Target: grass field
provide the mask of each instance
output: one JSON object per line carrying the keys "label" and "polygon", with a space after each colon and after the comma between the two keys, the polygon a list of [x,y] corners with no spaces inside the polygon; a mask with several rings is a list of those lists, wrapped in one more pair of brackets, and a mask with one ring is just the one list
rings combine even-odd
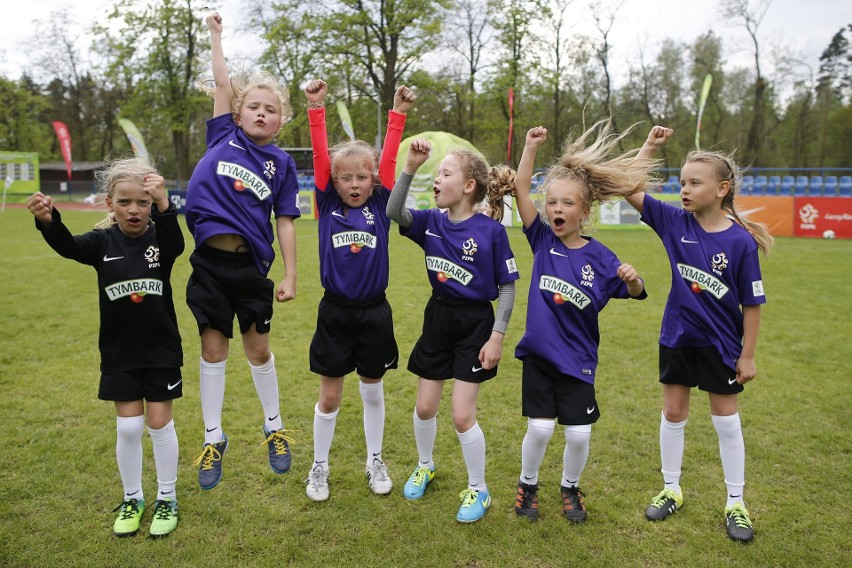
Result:
{"label": "grass field", "polygon": [[[331,500],[317,504],[306,499],[303,483],[312,460],[312,420],[319,380],[308,371],[308,349],[320,295],[315,221],[298,220],[299,272],[297,300],[277,307],[271,339],[276,358],[286,428],[297,430],[293,470],[282,477],[270,472],[260,432],[263,418],[239,341],[230,356],[223,426],[231,441],[220,486],[202,493],[192,463],[204,440],[197,385],[199,346],[194,321],[184,303],[184,286],[189,273],[188,253],[179,259],[173,278],[185,354],[185,396],[175,404],[175,421],[181,445],[178,487],[181,519],[177,531],[165,540],[146,539],[150,511],[138,536],[119,540],[110,533],[121,490],[114,454],[115,434],[113,404],[97,400],[98,371],[96,278],[93,269],[60,258],[42,241],[26,209],[8,209],[0,217],[0,324],[0,566],[65,566],[462,566],[484,568],[511,566],[847,566],[852,564],[852,509],[846,499],[852,489],[850,364],[852,241],[781,239],[763,266],[767,295],[757,357],[759,375],[739,398],[747,450],[746,500],[757,531],[754,543],[740,546],[726,538],[722,514],[725,488],[706,397],[696,392],[687,437],[682,480],[686,507],[664,523],[646,522],[643,508],[660,488],[658,432],[662,393],[656,378],[658,328],[670,280],[663,248],[651,231],[600,231],[597,236],[645,277],[650,298],[643,302],[612,301],[601,316],[602,345],[596,392],[603,416],[593,429],[591,455],[580,485],[587,492],[588,522],[572,526],[562,517],[559,496],[562,443],[561,429],[554,435],[541,470],[540,519],[533,525],[515,516],[512,505],[526,423],[520,412],[520,366],[512,352],[523,331],[531,253],[519,229],[508,230],[522,276],[499,376],[481,389],[479,419],[488,443],[487,479],[494,503],[485,519],[469,527],[454,521],[466,475],[446,396],[439,417],[435,458],[439,473],[422,501],[406,502],[400,490],[417,459],[411,424],[416,382],[403,366],[385,377],[387,416],[384,455],[396,487],[389,497],[372,496],[365,481],[360,399],[355,378],[348,378],[331,457]],[[390,296],[401,354],[406,357],[418,335],[428,290],[420,248],[392,231]],[[73,233],[84,232],[100,218],[100,213],[69,211],[63,215]],[[150,443],[145,435],[144,489],[152,497],[157,487]],[[282,275],[280,258],[273,267],[274,279]]]}

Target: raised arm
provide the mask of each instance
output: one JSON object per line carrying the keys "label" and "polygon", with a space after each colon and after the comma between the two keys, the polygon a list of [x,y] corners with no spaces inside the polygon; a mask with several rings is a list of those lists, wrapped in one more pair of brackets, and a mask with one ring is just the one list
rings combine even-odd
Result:
{"label": "raised arm", "polygon": [[406,120],[406,113],[413,105],[416,100],[416,96],[407,86],[400,86],[394,94],[394,107],[388,114],[388,123],[378,171],[382,185],[387,188],[392,188],[395,182],[396,174],[396,159]]}
{"label": "raised arm", "polygon": [[547,133],[546,128],[540,126],[533,128],[528,131],[523,152],[518,167],[515,179],[517,207],[524,227],[529,227],[535,220],[539,213],[530,195],[535,158],[538,148],[546,141]]}
{"label": "raised arm", "polygon": [[[673,129],[657,125],[651,129],[645,142],[636,157],[645,158],[652,158],[657,150],[666,144],[673,134]],[[645,192],[638,192],[625,198],[641,215],[643,213]]]}
{"label": "raised arm", "polygon": [[431,144],[428,140],[417,139],[412,141],[409,147],[406,163],[402,173],[396,183],[387,204],[386,211],[389,218],[404,227],[410,227],[413,220],[411,213],[405,206],[412,179],[417,170],[429,157],[431,149]]}
{"label": "raised arm", "polygon": [[211,35],[211,53],[212,65],[215,87],[213,117],[232,113],[232,88],[222,45],[222,32],[223,28],[221,15],[214,13],[205,18]]}
{"label": "raised arm", "polygon": [[314,173],[315,185],[319,191],[326,191],[331,174],[331,168],[328,147],[325,111],[324,106],[328,88],[325,81],[317,79],[309,82],[304,90],[308,103],[308,115],[313,156]]}

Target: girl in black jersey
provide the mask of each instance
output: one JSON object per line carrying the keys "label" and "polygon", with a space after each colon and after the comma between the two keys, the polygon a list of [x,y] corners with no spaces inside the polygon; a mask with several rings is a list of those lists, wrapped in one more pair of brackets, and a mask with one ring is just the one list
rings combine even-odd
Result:
{"label": "girl in black jersey", "polygon": [[114,533],[121,537],[136,534],[145,508],[142,484],[142,437],[145,427],[147,405],[147,428],[152,440],[158,483],[150,534],[156,537],[169,535],[177,526],[178,512],[175,489],[177,479],[178,441],[172,416],[172,400],[182,396],[182,348],[172,296],[170,277],[174,262],[184,249],[184,238],[178,223],[175,209],[168,200],[163,179],[151,165],[136,159],[124,159],[115,162],[97,175],[101,196],[109,211],[107,218],[92,231],[74,237],[64,224],[50,197],[38,192],[29,198],[28,207],[35,217],[36,227],[50,246],[62,256],[93,267],[97,273],[100,311],[99,349],[101,354],[99,399],[115,401],[117,434],[116,455],[124,492],[122,503],[115,509],[120,512],[114,524]]}

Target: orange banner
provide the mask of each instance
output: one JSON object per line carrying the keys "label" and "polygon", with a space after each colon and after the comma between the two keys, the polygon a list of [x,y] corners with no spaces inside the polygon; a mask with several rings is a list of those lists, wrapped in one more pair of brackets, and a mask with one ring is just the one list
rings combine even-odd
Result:
{"label": "orange banner", "polygon": [[794,198],[785,196],[759,196],[737,195],[735,201],[737,213],[741,216],[753,221],[766,224],[772,236],[794,236]]}

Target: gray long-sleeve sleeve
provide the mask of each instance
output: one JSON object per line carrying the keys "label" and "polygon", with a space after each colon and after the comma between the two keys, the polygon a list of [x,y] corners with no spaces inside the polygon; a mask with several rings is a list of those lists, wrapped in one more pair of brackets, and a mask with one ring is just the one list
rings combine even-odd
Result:
{"label": "gray long-sleeve sleeve", "polygon": [[402,171],[397,179],[388,201],[386,208],[386,212],[389,218],[397,223],[401,226],[407,228],[411,226],[413,219],[411,212],[405,207],[413,176]]}
{"label": "gray long-sleeve sleeve", "polygon": [[499,293],[497,303],[494,326],[491,331],[497,331],[505,335],[511,318],[515,297],[515,280],[499,286],[498,287]]}

